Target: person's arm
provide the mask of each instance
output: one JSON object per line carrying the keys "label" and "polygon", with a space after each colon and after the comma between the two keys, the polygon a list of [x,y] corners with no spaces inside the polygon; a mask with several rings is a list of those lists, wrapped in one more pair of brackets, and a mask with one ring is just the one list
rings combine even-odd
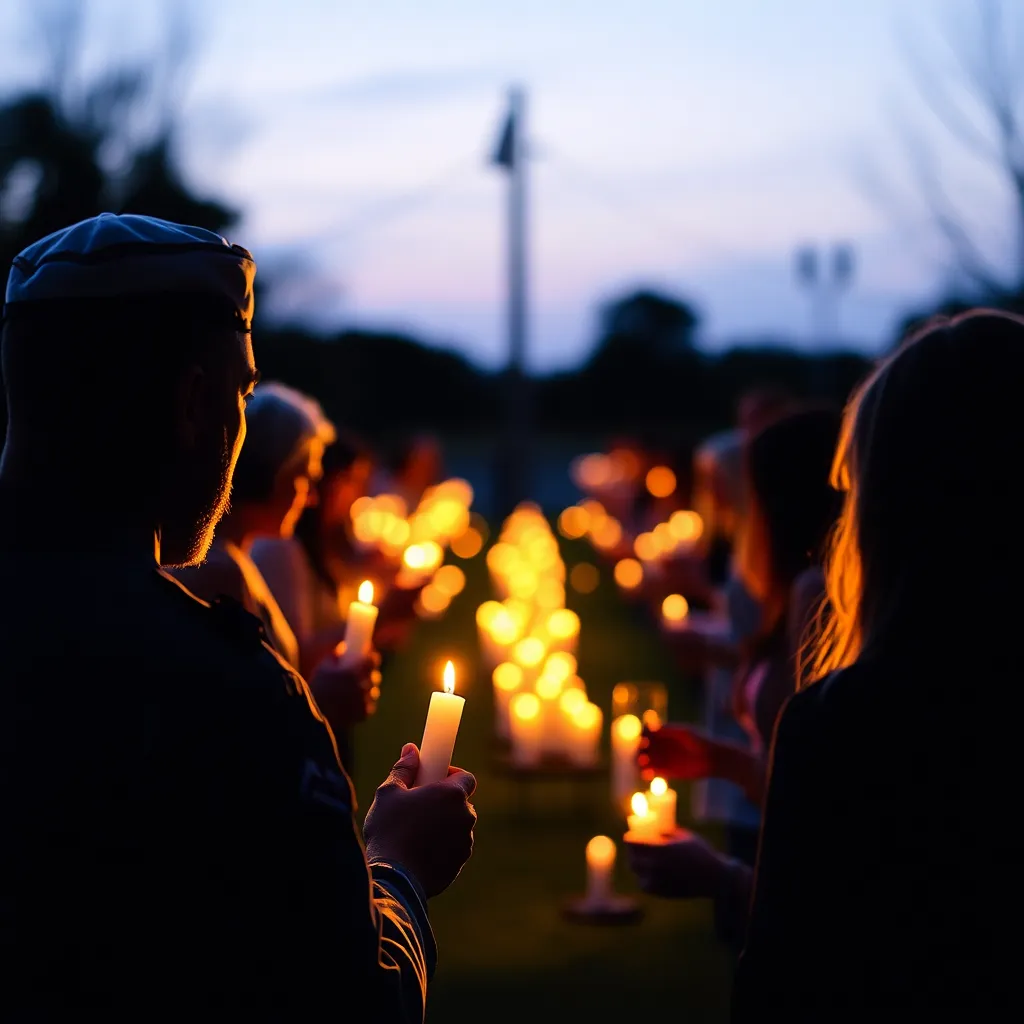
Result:
{"label": "person's arm", "polygon": [[245,729],[255,780],[250,774],[246,784],[263,783],[249,798],[266,821],[261,830],[276,837],[284,857],[265,881],[270,893],[253,893],[253,897],[281,910],[281,919],[267,923],[281,947],[281,971],[295,971],[296,1005],[340,998],[371,1009],[374,1020],[396,1024],[409,1024],[423,1019],[428,981],[436,963],[436,949],[426,913],[426,898],[417,880],[398,863],[368,863],[355,817],[352,786],[339,763],[333,737],[309,697],[305,684],[295,674],[283,678],[277,693],[259,695],[262,703],[241,724]]}
{"label": "person's arm", "polygon": [[746,940],[734,981],[732,1022],[762,1021],[776,1009],[800,1007],[805,997],[804,987],[822,983],[817,967],[838,951],[818,947],[829,945],[827,923],[842,867],[835,862],[831,811],[835,806],[835,780],[829,777],[829,768],[822,753],[829,741],[822,736],[814,690],[796,695],[787,703],[778,721],[771,753],[769,779]]}

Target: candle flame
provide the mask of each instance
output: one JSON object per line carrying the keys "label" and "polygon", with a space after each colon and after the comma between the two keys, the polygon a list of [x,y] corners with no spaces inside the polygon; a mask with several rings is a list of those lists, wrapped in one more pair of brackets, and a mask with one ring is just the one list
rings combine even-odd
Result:
{"label": "candle flame", "polygon": [[443,682],[444,692],[448,694],[454,693],[455,685],[455,671],[453,663],[449,660],[445,666],[443,674]]}
{"label": "candle flame", "polygon": [[647,799],[643,793],[637,792],[631,797],[631,805],[634,815],[642,818],[647,816],[649,812],[649,807]]}
{"label": "candle flame", "polygon": [[650,792],[656,796],[663,796],[666,794],[668,787],[667,782],[664,778],[656,777],[650,782]]}
{"label": "candle flame", "polygon": [[371,581],[365,579],[358,589],[358,598],[361,603],[369,605],[373,603],[374,595],[374,588]]}

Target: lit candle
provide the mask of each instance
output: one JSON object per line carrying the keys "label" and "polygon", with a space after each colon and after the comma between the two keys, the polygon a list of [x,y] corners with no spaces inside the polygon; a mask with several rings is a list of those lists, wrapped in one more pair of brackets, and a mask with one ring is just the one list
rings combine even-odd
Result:
{"label": "lit candle", "polygon": [[512,758],[515,763],[524,766],[534,765],[540,760],[542,751],[543,731],[540,700],[535,693],[518,693],[512,700],[510,706],[510,732],[512,747]]}
{"label": "lit candle", "polygon": [[[586,703],[573,713],[572,724],[569,734],[569,743],[568,750],[569,760],[583,768],[591,768],[596,765],[601,743],[601,723],[604,718],[600,708],[595,704]],[[578,693],[578,690],[567,690],[566,693]]]}
{"label": "lit candle", "polygon": [[659,832],[664,835],[672,835],[676,829],[677,792],[671,789],[664,778],[656,777],[651,783],[646,797],[650,811],[657,816]]}
{"label": "lit candle", "polygon": [[627,824],[628,830],[625,837],[626,841],[638,843],[657,842],[661,836],[659,821],[659,816],[650,809],[647,798],[643,793],[637,792],[631,797],[631,806],[632,812],[627,818]]}
{"label": "lit candle", "polygon": [[577,614],[569,609],[561,608],[551,611],[546,624],[546,631],[550,640],[550,646],[552,650],[574,653],[577,645],[580,629],[580,620]]}
{"label": "lit candle", "polygon": [[611,727],[612,755],[612,774],[613,798],[619,806],[628,807],[631,795],[636,791],[639,781],[639,770],[637,764],[637,758],[642,728],[640,719],[636,715],[628,714],[616,718]]}
{"label": "lit candle", "polygon": [[420,766],[416,785],[423,785],[444,780],[447,776],[465,702],[464,698],[454,693],[455,674],[452,662],[448,661],[445,667],[443,680],[444,690],[432,693],[420,749]]}
{"label": "lit candle", "polygon": [[685,628],[686,622],[689,612],[689,606],[687,600],[681,594],[670,594],[662,601],[662,619],[665,626],[670,630],[677,630]]}
{"label": "lit candle", "polygon": [[495,706],[495,726],[498,737],[506,739],[510,736],[509,717],[510,704],[514,694],[521,688],[523,681],[523,670],[519,665],[509,662],[503,662],[494,669],[492,677]]}
{"label": "lit candle", "polygon": [[564,745],[561,710],[559,706],[559,699],[562,693],[562,683],[553,677],[542,676],[535,684],[535,692],[540,701],[541,739],[542,750],[546,753],[555,754],[560,753]]}
{"label": "lit candle", "polygon": [[373,584],[368,579],[359,586],[358,599],[350,604],[346,623],[345,644],[345,659],[350,661],[367,657],[371,650],[373,633],[378,614],[378,608],[373,604],[374,592]]}
{"label": "lit candle", "polygon": [[586,902],[593,906],[599,906],[607,902],[612,893],[612,873],[616,857],[616,845],[609,837],[601,835],[591,839],[586,848],[587,878]]}

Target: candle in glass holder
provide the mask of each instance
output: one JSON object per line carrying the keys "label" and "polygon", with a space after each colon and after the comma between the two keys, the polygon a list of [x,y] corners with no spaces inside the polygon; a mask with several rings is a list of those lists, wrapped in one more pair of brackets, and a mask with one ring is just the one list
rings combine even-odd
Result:
{"label": "candle in glass holder", "polygon": [[511,662],[504,662],[495,667],[492,677],[496,719],[495,724],[497,735],[505,740],[510,736],[509,717],[510,704],[514,695],[521,687],[523,683],[523,672],[521,667]]}
{"label": "candle in glass holder", "polygon": [[640,792],[635,792],[631,799],[631,807],[632,813],[627,816],[627,826],[628,830],[625,837],[626,841],[637,843],[656,842],[661,839],[661,834],[659,816],[651,810],[646,796]]}
{"label": "candle in glass holder", "polygon": [[541,701],[535,693],[526,692],[517,694],[511,700],[509,721],[513,763],[522,766],[536,765],[541,760],[543,735],[543,726],[541,712]]}
{"label": "candle in glass holder", "polygon": [[624,807],[628,807],[631,796],[637,789],[639,782],[639,773],[637,758],[642,728],[641,720],[636,715],[628,714],[616,718],[612,723],[611,731],[612,753],[612,775],[613,797],[616,803]]}
{"label": "candle in glass holder", "polygon": [[594,907],[599,907],[608,901],[613,892],[612,875],[616,857],[616,845],[609,837],[601,835],[591,839],[586,848],[587,877],[586,902]]}
{"label": "candle in glass holder", "polygon": [[454,693],[455,678],[453,662],[448,661],[444,670],[443,682],[444,690],[432,693],[420,749],[420,766],[416,782],[418,786],[440,781],[447,777],[466,699]]}
{"label": "candle in glass holder", "polygon": [[346,625],[344,661],[354,661],[367,657],[371,650],[373,633],[378,614],[378,608],[373,604],[374,590],[372,582],[366,579],[360,586],[358,592],[358,599],[350,604]]}
{"label": "candle in glass holder", "polygon": [[658,817],[658,826],[660,833],[667,835],[674,833],[676,829],[677,791],[670,789],[665,778],[657,777],[652,780],[646,797],[650,811]]}

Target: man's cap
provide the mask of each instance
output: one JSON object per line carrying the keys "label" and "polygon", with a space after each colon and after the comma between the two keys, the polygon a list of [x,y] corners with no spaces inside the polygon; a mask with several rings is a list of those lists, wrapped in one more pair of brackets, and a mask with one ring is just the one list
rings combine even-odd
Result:
{"label": "man's cap", "polygon": [[154,320],[160,317],[162,300],[172,304],[175,296],[207,299],[212,309],[222,307],[236,329],[250,331],[254,307],[253,282],[257,267],[250,252],[211,231],[142,215],[104,213],[55,232],[26,248],[13,260],[7,284],[4,314],[8,315],[23,309],[119,298],[143,301],[152,297]]}

